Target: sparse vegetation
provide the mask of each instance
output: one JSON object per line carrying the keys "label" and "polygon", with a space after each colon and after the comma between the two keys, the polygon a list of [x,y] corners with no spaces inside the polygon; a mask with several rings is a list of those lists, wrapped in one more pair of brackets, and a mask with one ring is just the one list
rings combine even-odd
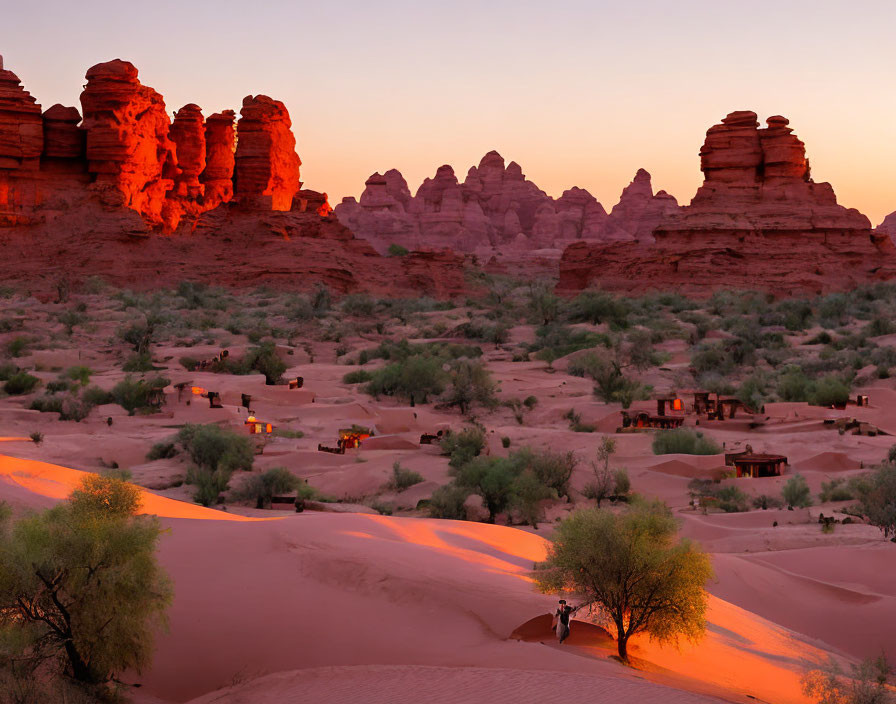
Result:
{"label": "sparse vegetation", "polygon": [[812,505],[810,488],[804,477],[799,474],[795,474],[786,481],[782,489],[782,499],[789,509],[798,508],[804,508]]}
{"label": "sparse vegetation", "polygon": [[670,454],[712,455],[722,453],[721,447],[698,431],[694,431],[686,428],[681,429],[661,430],[655,434],[652,444],[653,453],[659,455]]}

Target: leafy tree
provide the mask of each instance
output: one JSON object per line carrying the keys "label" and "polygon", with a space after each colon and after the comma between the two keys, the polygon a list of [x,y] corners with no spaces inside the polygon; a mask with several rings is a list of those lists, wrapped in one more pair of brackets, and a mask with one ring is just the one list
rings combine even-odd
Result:
{"label": "leafy tree", "polygon": [[621,515],[595,508],[576,511],[560,523],[549,547],[547,560],[535,572],[537,586],[544,592],[566,591],[579,594],[598,615],[615,629],[619,658],[628,662],[627,644],[632,635],[643,633],[660,642],[676,642],[681,636],[696,642],[705,632],[707,600],[704,584],[713,576],[710,558],[687,539],[678,540],[676,522],[664,504],[639,504]]}
{"label": "leafy tree", "polygon": [[214,472],[220,469],[232,471],[241,470],[250,471],[254,462],[254,448],[249,438],[213,424],[199,425],[187,424],[178,432],[177,441],[185,450],[196,465]]}
{"label": "leafy tree", "polygon": [[807,482],[803,476],[799,474],[795,474],[786,481],[782,489],[782,498],[789,508],[804,508],[812,505],[810,489]]}
{"label": "leafy tree", "polygon": [[154,553],[162,530],[156,518],[135,515],[139,504],[139,490],[116,479],[89,477],[68,501],[42,513],[29,516],[12,525],[8,519],[0,521],[0,645],[0,661],[14,666],[14,676],[63,676],[91,689],[96,695],[108,694],[114,678],[128,669],[140,672],[152,660],[154,631],[164,623],[164,613],[171,600],[171,586]]}
{"label": "leafy tree", "polygon": [[270,341],[249,349],[241,361],[241,365],[247,373],[254,371],[262,373],[265,377],[266,385],[274,385],[280,382],[284,373],[287,369],[287,365],[283,362],[277,354],[275,344]]}
{"label": "leafy tree", "polygon": [[487,407],[494,407],[497,401],[494,395],[495,385],[488,370],[481,362],[460,360],[452,371],[450,384],[445,400],[448,405],[457,406],[462,414],[466,414],[475,403]]}
{"label": "leafy tree", "polygon": [[869,473],[860,477],[852,482],[851,486],[858,500],[857,508],[869,521],[873,525],[879,528],[883,533],[885,538],[892,536],[896,537],[896,465],[892,462],[885,462]]}
{"label": "leafy tree", "polygon": [[542,281],[538,281],[530,284],[529,289],[529,309],[539,322],[546,326],[554,322],[558,318],[560,307],[560,300],[553,291],[553,287],[550,283]]}
{"label": "leafy tree", "polygon": [[811,400],[814,405],[827,406],[846,403],[848,401],[850,393],[850,387],[839,375],[829,375],[819,379],[815,384],[815,388]]}
{"label": "leafy tree", "polygon": [[133,379],[130,375],[114,386],[111,392],[111,399],[126,410],[132,415],[138,410],[149,408],[151,398],[158,390],[163,389],[171,382],[167,379],[159,376],[150,378]]}
{"label": "leafy tree", "polygon": [[518,461],[522,461],[532,472],[535,478],[546,488],[555,492],[558,497],[569,496],[569,486],[571,478],[577,464],[575,455],[572,451],[555,453],[548,451],[535,453],[526,448],[515,454]]}
{"label": "leafy tree", "polygon": [[497,515],[506,510],[514,497],[515,481],[519,473],[518,467],[507,458],[485,457],[476,457],[456,470],[456,483],[481,496],[488,511],[488,523],[494,523]]}
{"label": "leafy tree", "polygon": [[552,496],[551,490],[539,478],[530,467],[517,476],[514,482],[510,504],[519,514],[523,522],[537,529],[539,521],[543,520],[543,510],[540,502]]}

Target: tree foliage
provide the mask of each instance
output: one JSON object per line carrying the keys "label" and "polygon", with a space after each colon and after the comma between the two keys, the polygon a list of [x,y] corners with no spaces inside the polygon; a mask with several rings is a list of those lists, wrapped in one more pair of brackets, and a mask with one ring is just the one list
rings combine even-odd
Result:
{"label": "tree foliage", "polygon": [[681,637],[695,641],[705,633],[707,598],[704,585],[713,575],[710,558],[687,539],[677,539],[675,520],[664,504],[638,504],[625,513],[617,514],[595,508],[576,511],[559,524],[548,552],[548,557],[535,573],[537,584],[545,592],[563,591],[579,594],[598,616],[615,629],[619,656],[624,661],[628,660],[627,645],[632,634],[643,633],[660,642],[675,642]]}
{"label": "tree foliage", "polygon": [[164,622],[164,613],[171,599],[171,585],[154,554],[162,528],[154,517],[138,516],[139,490],[117,479],[89,476],[67,501],[45,512],[23,518],[17,522],[0,521],[0,647],[2,676],[15,681],[25,677],[69,678],[99,693],[107,693],[114,678],[128,669],[139,672],[151,662],[154,633]]}

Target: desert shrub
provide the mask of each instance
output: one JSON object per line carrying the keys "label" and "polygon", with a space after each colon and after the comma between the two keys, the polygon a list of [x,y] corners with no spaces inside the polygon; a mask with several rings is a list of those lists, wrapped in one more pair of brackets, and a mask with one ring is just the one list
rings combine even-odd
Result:
{"label": "desert shrub", "polygon": [[113,387],[110,393],[112,401],[128,411],[131,416],[138,411],[151,408],[150,400],[156,391],[165,387],[171,382],[167,379],[159,376],[150,378],[135,379],[128,376]]}
{"label": "desert shrub", "polygon": [[655,639],[674,642],[680,637],[695,641],[705,633],[707,597],[704,587],[713,574],[709,556],[688,540],[678,538],[676,521],[665,505],[639,503],[630,510],[619,514],[596,508],[575,511],[558,525],[545,562],[537,566],[536,583],[542,592],[571,592],[584,596],[584,605],[593,605],[599,617],[616,631],[618,655],[624,661],[628,660],[627,646],[630,636],[644,631]]}
{"label": "desert shrub", "polygon": [[97,386],[90,386],[82,391],[81,396],[83,403],[91,407],[111,403],[115,400],[112,394]]}
{"label": "desert shrub", "polygon": [[627,497],[631,489],[631,484],[628,472],[625,468],[620,468],[615,471],[613,476],[614,480],[614,491],[616,498]]}
{"label": "desert shrub", "polygon": [[750,498],[747,494],[735,486],[725,486],[717,489],[713,494],[718,503],[719,508],[726,513],[741,512],[747,512]]}
{"label": "desert shrub", "polygon": [[316,317],[321,317],[327,313],[330,309],[332,304],[332,297],[328,288],[324,284],[318,283],[313,290],[310,297],[310,304],[313,312]]}
{"label": "desert shrub", "polygon": [[41,412],[51,412],[62,413],[63,409],[63,398],[55,395],[42,395],[32,400],[29,409]]}
{"label": "desert shrub", "polygon": [[568,420],[570,429],[574,432],[585,432],[590,433],[595,432],[597,428],[595,425],[582,422],[581,414],[575,411],[575,409],[569,409],[564,415],[563,417]]}
{"label": "desert shrub", "polygon": [[33,443],[37,445],[41,444],[44,439],[44,434],[39,431],[32,431],[29,436]]}
{"label": "desert shrub", "polygon": [[587,290],[579,294],[568,303],[567,318],[573,322],[588,322],[593,324],[608,323],[611,328],[620,329],[628,327],[629,323],[628,318],[631,311],[626,300],[601,291]]}
{"label": "desert shrub", "polygon": [[820,704],[896,704],[896,696],[888,682],[892,670],[887,661],[885,655],[881,655],[877,658],[850,665],[850,672],[845,672],[838,662],[832,658],[820,668],[807,671],[801,678],[803,694]]}
{"label": "desert shrub", "polygon": [[392,257],[403,257],[409,254],[409,250],[402,246],[395,243],[389,245],[387,252],[387,256]]}
{"label": "desert shrub", "polygon": [[848,401],[850,393],[850,387],[840,376],[834,375],[828,375],[820,379],[816,382],[811,402],[815,405],[824,406],[829,406],[837,404],[842,404]]}
{"label": "desert shrub", "polygon": [[471,492],[467,489],[456,484],[452,483],[436,488],[429,501],[428,508],[430,516],[435,518],[461,520],[465,520],[467,516],[465,502]]}
{"label": "desert shrub", "polygon": [[186,483],[194,486],[193,499],[198,504],[208,507],[217,504],[220,500],[222,495],[229,487],[229,480],[233,473],[223,470],[214,472],[200,467],[189,467],[186,477]]}
{"label": "desert shrub", "polygon": [[721,343],[703,343],[696,348],[691,357],[691,365],[698,374],[714,373],[720,376],[727,376],[733,372],[736,366],[734,360]]}
{"label": "desert shrub", "polygon": [[31,343],[29,338],[22,336],[17,336],[6,344],[6,351],[9,356],[15,358],[23,356],[27,351]]}
{"label": "desert shrub", "polygon": [[365,387],[365,391],[374,397],[385,396],[393,396],[406,399],[413,403],[425,403],[432,397],[443,393],[448,382],[448,374],[442,369],[443,361],[437,357],[426,357],[422,355],[413,355],[399,362],[392,363],[372,373],[372,377]]}
{"label": "desert shrub", "polygon": [[814,388],[813,382],[800,367],[792,365],[785,368],[778,378],[776,392],[781,400],[789,402],[808,402],[811,398]]}
{"label": "desert shrub", "polygon": [[176,441],[188,454],[193,462],[199,467],[214,472],[220,469],[231,471],[241,470],[251,471],[254,461],[254,446],[249,438],[213,424],[199,425],[187,424],[178,432]]}
{"label": "desert shrub", "polygon": [[287,469],[283,467],[273,467],[260,474],[253,474],[247,478],[237,491],[232,494],[235,500],[248,502],[255,501],[256,508],[261,509],[270,507],[272,498],[278,495],[288,494],[295,491],[303,484],[303,480],[293,474]]}
{"label": "desert shrub", "polygon": [[445,434],[440,441],[440,449],[443,455],[450,457],[449,464],[452,468],[457,468],[479,455],[485,447],[485,433],[480,427],[472,426],[458,432],[450,432]]}
{"label": "desert shrub", "polygon": [[300,430],[295,430],[287,428],[274,428],[272,434],[273,436],[291,439],[300,439],[305,436],[304,432]]}
{"label": "desert shrub", "polygon": [[0,363],[0,381],[6,381],[18,372],[19,372],[19,368],[15,364],[7,362],[8,363]]}
{"label": "desert shrub", "polygon": [[753,498],[752,503],[755,508],[763,510],[781,508],[783,504],[782,500],[778,497],[762,494]]}
{"label": "desert shrub", "polygon": [[397,461],[393,463],[391,479],[387,483],[387,488],[392,491],[401,492],[414,485],[424,481],[423,476],[419,473],[403,467]]}
{"label": "desert shrub", "polygon": [[509,448],[511,444],[511,439],[506,436],[501,437],[502,447],[507,448]]}
{"label": "desert shrub", "polygon": [[819,497],[822,503],[837,501],[848,501],[854,498],[852,491],[844,478],[840,477],[826,482],[822,482]]}
{"label": "desert shrub", "polygon": [[68,391],[71,387],[71,382],[65,379],[58,379],[45,383],[45,389],[48,394],[55,394],[61,392]]}
{"label": "desert shrub", "polygon": [[78,383],[82,386],[87,386],[94,371],[87,366],[79,365],[67,369],[64,374],[65,378]]}
{"label": "desert shrub", "polygon": [[810,489],[804,477],[799,474],[795,474],[786,481],[782,489],[782,497],[788,508],[804,508],[812,505]]}
{"label": "desert shrub", "polygon": [[22,395],[32,392],[40,382],[39,378],[27,373],[28,372],[20,371],[12,375],[5,383],[3,388],[6,393],[10,395]]}
{"label": "desert shrub", "polygon": [[736,396],[741,401],[750,409],[760,409],[771,398],[769,390],[771,381],[768,375],[761,370],[756,370],[743,381],[738,389]]}
{"label": "desert shrub", "polygon": [[653,453],[658,455],[667,454],[681,454],[704,455],[718,454],[723,451],[716,443],[699,432],[684,428],[679,429],[661,430],[655,434],[652,444]]}
{"label": "desert shrub", "polygon": [[587,498],[594,499],[599,507],[603,500],[613,495],[616,482],[609,464],[610,460],[616,449],[616,440],[608,437],[602,437],[596,451],[596,460],[591,465],[593,477],[584,487],[583,493]]}
{"label": "desert shrub", "polygon": [[178,453],[178,450],[174,442],[167,441],[153,444],[146,456],[147,461],[153,461],[161,459],[167,459],[175,457]]}
{"label": "desert shrub", "polygon": [[376,309],[376,300],[366,294],[348,294],[342,300],[340,306],[341,311],[346,314],[367,317],[373,315]]}

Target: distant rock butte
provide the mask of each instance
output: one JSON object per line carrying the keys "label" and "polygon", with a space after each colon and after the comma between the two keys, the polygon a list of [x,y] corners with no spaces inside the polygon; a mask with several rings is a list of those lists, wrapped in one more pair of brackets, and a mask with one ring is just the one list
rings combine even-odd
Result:
{"label": "distant rock butte", "polygon": [[788,126],[786,117],[770,116],[761,130],[755,112],[737,111],[709,129],[700,153],[704,182],[689,205],[669,212],[653,227],[654,246],[607,245],[575,242],[565,250],[560,263],[559,292],[572,293],[592,286],[634,292],[650,289],[677,289],[687,293],[706,294],[718,288],[767,290],[779,294],[801,294],[837,290],[896,276],[893,245],[884,234],[872,231],[869,220],[856,210],[838,205],[831,184],[812,182],[804,145]]}
{"label": "distant rock butte", "polygon": [[875,230],[876,233],[890,237],[896,243],[896,211],[886,216],[882,222],[878,226]]}
{"label": "distant rock butte", "polygon": [[382,175],[375,173],[367,181],[360,199],[346,198],[334,210],[340,221],[384,253],[392,243],[410,249],[450,248],[456,251],[492,256],[515,252],[528,256],[534,250],[558,249],[575,241],[630,241],[641,238],[651,240],[651,231],[660,220],[678,207],[674,198],[663,192],[654,195],[648,173],[641,168],[610,215],[588,191],[575,187],[564,192],[560,198],[554,200],[525,177],[516,161],[506,165],[503,157],[494,150],[483,157],[478,166],[471,167],[461,184],[451,166],[441,165],[432,178],[425,179],[413,197],[401,172],[393,169]]}
{"label": "distant rock butte", "polygon": [[81,100],[82,111],[56,104],[44,113],[13,72],[5,71],[0,57],[0,256],[0,277],[35,292],[99,275],[115,284],[147,289],[192,278],[232,286],[276,285],[288,289],[305,289],[322,282],[337,292],[361,291],[412,296],[423,289],[440,298],[464,292],[463,259],[449,251],[418,253],[399,258],[385,258],[332,217],[326,194],[302,188],[289,114],[283,103],[262,95],[245,97],[235,128],[235,112],[229,109],[204,118],[200,106],[190,103],[177,110],[171,122],[161,95],[139,81],[136,67],[119,59],[90,67]]}

